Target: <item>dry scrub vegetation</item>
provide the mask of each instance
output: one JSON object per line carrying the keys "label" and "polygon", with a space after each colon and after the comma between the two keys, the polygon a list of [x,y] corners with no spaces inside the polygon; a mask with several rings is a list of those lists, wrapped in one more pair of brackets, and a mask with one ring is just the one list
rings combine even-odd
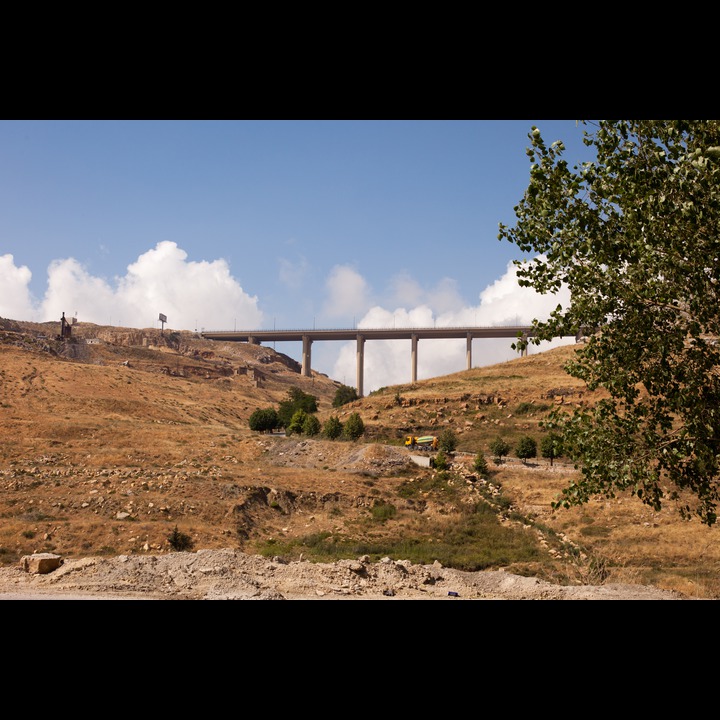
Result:
{"label": "dry scrub vegetation", "polygon": [[[467,569],[503,570],[564,585],[623,583],[653,586],[700,598],[720,598],[718,529],[682,521],[671,506],[657,514],[630,496],[595,500],[580,509],[553,511],[550,504],[576,471],[561,459],[551,467],[546,459],[493,463],[488,444],[500,434],[514,446],[522,435],[543,436],[539,423],[554,404],[590,403],[596,398],[561,369],[574,348],[566,347],[492,366],[385,389],[337,409],[331,406],[338,384],[320,373],[304,378],[297,362],[265,346],[206,341],[191,333],[74,325],[72,340],[58,341],[59,323],[32,324],[0,320],[0,563],[10,567],[32,552],[52,552],[68,557],[170,554],[173,530],[188,538],[194,550],[229,549],[290,559],[333,560],[364,555],[424,562],[434,550],[440,563]],[[250,413],[283,401],[292,386],[318,397],[318,419],[360,413],[367,432],[358,442],[258,434],[248,430]],[[459,445],[446,475],[414,464],[403,444],[404,433],[439,433],[448,427],[456,433]],[[479,449],[486,454],[490,471],[487,481],[477,476],[471,464]]]}

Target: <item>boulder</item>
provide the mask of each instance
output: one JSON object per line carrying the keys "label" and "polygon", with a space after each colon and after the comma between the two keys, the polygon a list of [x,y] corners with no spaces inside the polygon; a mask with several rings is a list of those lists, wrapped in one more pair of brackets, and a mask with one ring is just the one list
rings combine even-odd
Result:
{"label": "boulder", "polygon": [[58,555],[50,553],[38,553],[31,555],[22,557],[20,563],[21,568],[27,572],[37,574],[47,574],[57,569],[62,563],[62,558]]}

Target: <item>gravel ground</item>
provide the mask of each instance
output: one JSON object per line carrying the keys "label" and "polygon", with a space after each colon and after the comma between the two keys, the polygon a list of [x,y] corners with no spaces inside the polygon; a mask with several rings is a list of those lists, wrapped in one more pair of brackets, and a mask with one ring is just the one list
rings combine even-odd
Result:
{"label": "gravel ground", "polygon": [[503,571],[465,572],[434,565],[419,565],[387,559],[372,564],[365,558],[321,564],[302,561],[284,562],[229,549],[171,553],[157,556],[139,555],[65,560],[55,571],[44,574],[29,573],[20,566],[0,568],[0,599],[10,599],[247,600],[610,600],[668,600],[691,599],[678,593],[641,585],[559,586],[533,578],[514,575]]}

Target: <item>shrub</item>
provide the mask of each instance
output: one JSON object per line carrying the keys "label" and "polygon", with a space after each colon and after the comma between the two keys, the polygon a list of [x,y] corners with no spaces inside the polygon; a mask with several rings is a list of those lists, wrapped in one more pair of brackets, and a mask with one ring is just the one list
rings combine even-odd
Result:
{"label": "shrub", "polygon": [[524,415],[539,412],[544,412],[550,409],[551,406],[545,403],[537,404],[533,402],[520,402],[515,411],[515,415]]}
{"label": "shrub", "polygon": [[186,551],[192,549],[193,545],[193,541],[189,535],[178,530],[177,524],[172,533],[167,538],[168,541],[172,549],[176,551]]}
{"label": "shrub", "polygon": [[350,440],[356,440],[363,435],[365,430],[363,421],[357,411],[350,414],[343,427],[343,435]]}
{"label": "shrub", "polygon": [[343,426],[339,419],[335,416],[332,416],[325,421],[322,430],[322,435],[328,439],[336,439],[343,433]]}
{"label": "shrub", "polygon": [[473,468],[481,477],[485,477],[489,474],[489,470],[486,459],[484,453],[480,450],[475,457],[473,463]]}
{"label": "shrub", "polygon": [[309,414],[317,412],[318,408],[316,397],[306,393],[298,388],[293,387],[289,390],[287,399],[281,402],[278,409],[279,425],[283,427],[288,428],[296,411],[301,410]]}
{"label": "shrub", "polygon": [[377,503],[371,509],[372,519],[378,522],[383,522],[395,516],[397,512],[397,508],[393,504],[387,503]]}
{"label": "shrub", "polygon": [[438,437],[438,445],[439,449],[447,453],[451,453],[454,452],[457,446],[458,442],[456,434],[451,428],[445,428]]}
{"label": "shrub", "polygon": [[438,470],[441,471],[447,470],[449,464],[448,459],[444,451],[440,450],[436,455],[433,462],[433,467]]}
{"label": "shrub", "polygon": [[315,415],[308,415],[302,425],[302,433],[308,436],[314,436],[320,433],[321,427],[320,421],[318,419]]}
{"label": "shrub", "polygon": [[249,421],[249,426],[251,430],[261,432],[268,432],[273,430],[279,426],[279,418],[277,412],[273,407],[255,410],[250,416]]}
{"label": "shrub", "polygon": [[304,410],[300,409],[293,414],[290,422],[286,428],[286,432],[289,436],[294,433],[301,434],[303,431],[303,427],[308,415]]}
{"label": "shrub", "polygon": [[336,391],[332,404],[333,407],[339,407],[354,401],[358,399],[358,396],[356,388],[347,386],[343,384]]}

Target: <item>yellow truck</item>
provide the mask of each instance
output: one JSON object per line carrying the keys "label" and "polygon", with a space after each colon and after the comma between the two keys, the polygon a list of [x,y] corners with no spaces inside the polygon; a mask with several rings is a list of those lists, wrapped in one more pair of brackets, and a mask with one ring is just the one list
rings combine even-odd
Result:
{"label": "yellow truck", "polygon": [[412,449],[436,450],[438,445],[438,440],[436,436],[429,435],[425,436],[417,436],[407,435],[405,441],[405,446]]}

